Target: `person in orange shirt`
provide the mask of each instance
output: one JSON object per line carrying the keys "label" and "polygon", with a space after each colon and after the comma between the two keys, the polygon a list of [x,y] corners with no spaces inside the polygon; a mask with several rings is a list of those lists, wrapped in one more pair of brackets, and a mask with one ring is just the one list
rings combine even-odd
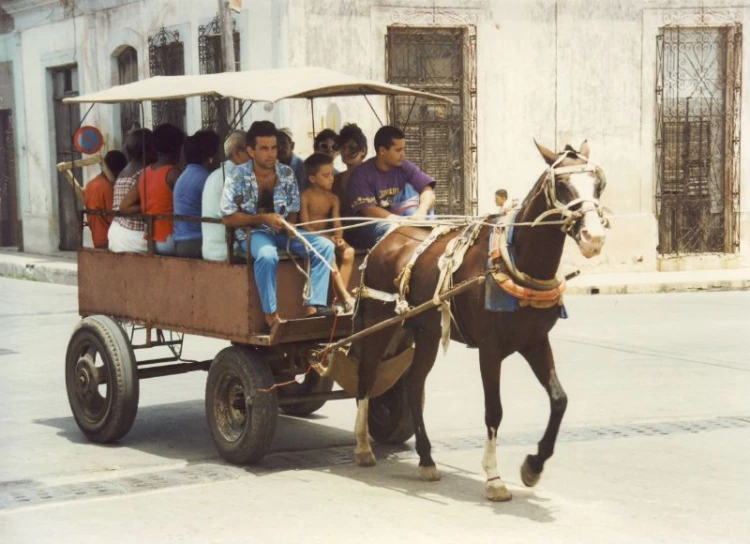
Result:
{"label": "person in orange shirt", "polygon": [[[164,123],[155,128],[153,134],[153,145],[157,155],[157,160],[141,172],[138,182],[121,201],[119,210],[124,213],[141,213],[149,215],[173,215],[173,188],[182,170],[177,166],[185,136],[184,132],[175,125]],[[146,233],[144,240],[153,235],[155,253],[162,255],[174,255],[173,219],[153,219],[153,233]]]}
{"label": "person in orange shirt", "polygon": [[[111,182],[103,172],[89,181],[86,185],[83,192],[85,209],[93,211],[111,211],[113,203],[114,182],[127,163],[127,159],[123,153],[117,150],[111,150],[105,156],[104,161],[114,178]],[[87,215],[87,221],[92,234],[93,243],[95,248],[108,249],[108,231],[113,219],[111,215],[92,215]]]}

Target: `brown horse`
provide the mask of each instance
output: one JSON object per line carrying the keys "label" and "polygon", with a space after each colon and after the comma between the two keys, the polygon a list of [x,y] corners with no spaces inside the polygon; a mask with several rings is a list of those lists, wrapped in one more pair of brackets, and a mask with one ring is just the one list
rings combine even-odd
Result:
{"label": "brown horse", "polygon": [[[484,493],[491,500],[509,500],[511,495],[497,472],[496,449],[497,431],[502,418],[500,391],[500,362],[517,351],[526,359],[535,375],[547,392],[550,400],[550,417],[536,454],[527,456],[520,472],[525,485],[532,486],[538,482],[546,461],[551,457],[567,402],[567,397],[558,379],[548,335],[560,315],[561,305],[544,308],[522,306],[512,313],[485,310],[485,285],[478,283],[452,300],[451,339],[479,348],[480,368],[484,391],[487,438],[482,464],[487,476]],[[559,155],[537,144],[539,150],[549,167],[535,184],[514,219],[517,226],[509,249],[524,286],[547,285],[554,281],[560,262],[566,234],[575,240],[584,256],[591,257],[599,253],[605,239],[605,223],[598,200],[605,184],[603,172],[588,162],[589,147],[584,141],[579,152],[569,146]],[[375,379],[379,363],[401,347],[414,343],[415,353],[406,378],[408,400],[412,415],[421,476],[423,480],[436,481],[441,477],[431,456],[431,447],[423,420],[423,393],[426,378],[436,360],[441,338],[441,320],[439,311],[431,310],[405,321],[403,325],[384,329],[354,344],[350,353],[359,360],[358,409],[355,430],[356,439],[355,458],[359,465],[367,466],[376,463],[368,438],[368,416],[369,394]],[[383,239],[370,254],[363,282],[368,288],[393,293],[395,279],[428,234],[428,230],[415,227],[400,227]],[[414,264],[407,300],[412,307],[433,299],[439,274],[437,263],[448,242],[458,234],[453,232],[438,239],[421,254]],[[463,262],[452,277],[455,284],[487,272],[490,236],[493,228],[486,225],[481,227],[475,243],[467,250]],[[394,315],[394,304],[366,298],[361,300],[354,326],[360,330]]]}

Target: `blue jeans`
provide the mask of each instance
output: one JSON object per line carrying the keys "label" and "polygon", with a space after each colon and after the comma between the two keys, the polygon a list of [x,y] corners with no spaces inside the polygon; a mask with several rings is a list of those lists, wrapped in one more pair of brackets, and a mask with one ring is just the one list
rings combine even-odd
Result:
{"label": "blue jeans", "polygon": [[[256,284],[260,295],[263,312],[271,315],[277,311],[277,276],[276,272],[279,260],[278,249],[286,250],[288,238],[287,233],[273,234],[263,231],[254,231],[251,236],[250,247],[250,253],[254,260],[254,268]],[[330,270],[325,265],[314,253],[310,252],[311,269],[310,276],[312,295],[307,305],[314,306],[326,306],[327,302],[330,277]],[[302,234],[331,266],[334,259],[334,244],[327,238],[310,233]],[[292,239],[290,248],[293,253],[301,257],[307,257],[307,252],[302,242],[297,239]],[[238,242],[243,251],[247,251],[246,240]]]}

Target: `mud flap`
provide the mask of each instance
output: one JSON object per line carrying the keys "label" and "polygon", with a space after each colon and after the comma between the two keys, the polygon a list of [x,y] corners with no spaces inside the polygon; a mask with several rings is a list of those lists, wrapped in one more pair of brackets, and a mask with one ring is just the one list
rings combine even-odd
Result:
{"label": "mud flap", "polygon": [[[409,367],[413,359],[414,347],[409,347],[394,357],[380,362],[377,369],[375,383],[371,391],[370,398],[378,397],[393,387]],[[324,376],[330,376],[348,393],[356,397],[358,390],[358,371],[359,363],[356,358],[350,357],[340,350],[336,350],[328,356],[328,366],[324,372]]]}

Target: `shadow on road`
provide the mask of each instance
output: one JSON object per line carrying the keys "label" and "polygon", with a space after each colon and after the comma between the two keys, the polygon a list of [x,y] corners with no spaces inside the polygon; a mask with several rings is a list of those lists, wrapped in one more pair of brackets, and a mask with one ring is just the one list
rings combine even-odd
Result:
{"label": "shadow on road", "polygon": [[413,442],[389,446],[373,444],[379,463],[375,468],[357,467],[353,461],[354,436],[351,431],[326,425],[328,419],[324,414],[302,419],[280,415],[277,421],[276,432],[270,451],[258,465],[246,467],[233,467],[225,463],[216,452],[205,417],[203,400],[181,402],[141,407],[131,432],[117,444],[105,445],[89,443],[79,429],[72,416],[46,419],[36,419],[34,423],[58,429],[58,435],[81,448],[119,450],[117,456],[127,457],[129,451],[138,451],[168,459],[185,461],[196,468],[219,465],[229,468],[231,473],[222,473],[221,479],[236,477],[238,472],[247,472],[259,477],[289,470],[309,470],[329,474],[425,501],[442,504],[461,502],[492,509],[496,514],[524,518],[543,524],[556,520],[544,503],[548,501],[510,481],[513,500],[507,503],[493,503],[485,499],[483,493],[483,474],[444,464],[439,464],[443,479],[438,482],[423,482],[419,477],[416,457],[406,453],[413,450]]}
{"label": "shadow on road", "polygon": [[[93,448],[119,448],[124,453],[129,449],[139,450],[150,454],[170,459],[198,462],[221,459],[215,449],[206,419],[203,399],[181,402],[139,407],[135,422],[130,432],[116,444],[103,445],[89,442],[80,430],[72,416],[35,420],[34,423],[58,429],[58,436],[76,444],[84,444]],[[275,435],[269,454],[345,446],[354,446],[353,433],[325,425],[328,418],[320,415],[314,415],[304,419],[280,415],[277,419]]]}
{"label": "shadow on road", "polygon": [[[537,496],[535,491],[511,484],[505,480],[514,498],[510,501],[501,503],[491,502],[484,497],[484,476],[479,472],[470,472],[458,467],[437,463],[441,473],[441,480],[437,482],[424,482],[419,478],[418,467],[418,459],[386,459],[379,461],[375,467],[368,468],[351,465],[330,467],[325,472],[362,483],[372,487],[399,493],[409,497],[433,503],[444,504],[451,502],[467,503],[479,507],[491,509],[495,514],[527,519],[539,523],[550,523],[556,521],[551,509],[544,504],[551,500]],[[477,451],[477,455],[481,455],[481,451]]]}

